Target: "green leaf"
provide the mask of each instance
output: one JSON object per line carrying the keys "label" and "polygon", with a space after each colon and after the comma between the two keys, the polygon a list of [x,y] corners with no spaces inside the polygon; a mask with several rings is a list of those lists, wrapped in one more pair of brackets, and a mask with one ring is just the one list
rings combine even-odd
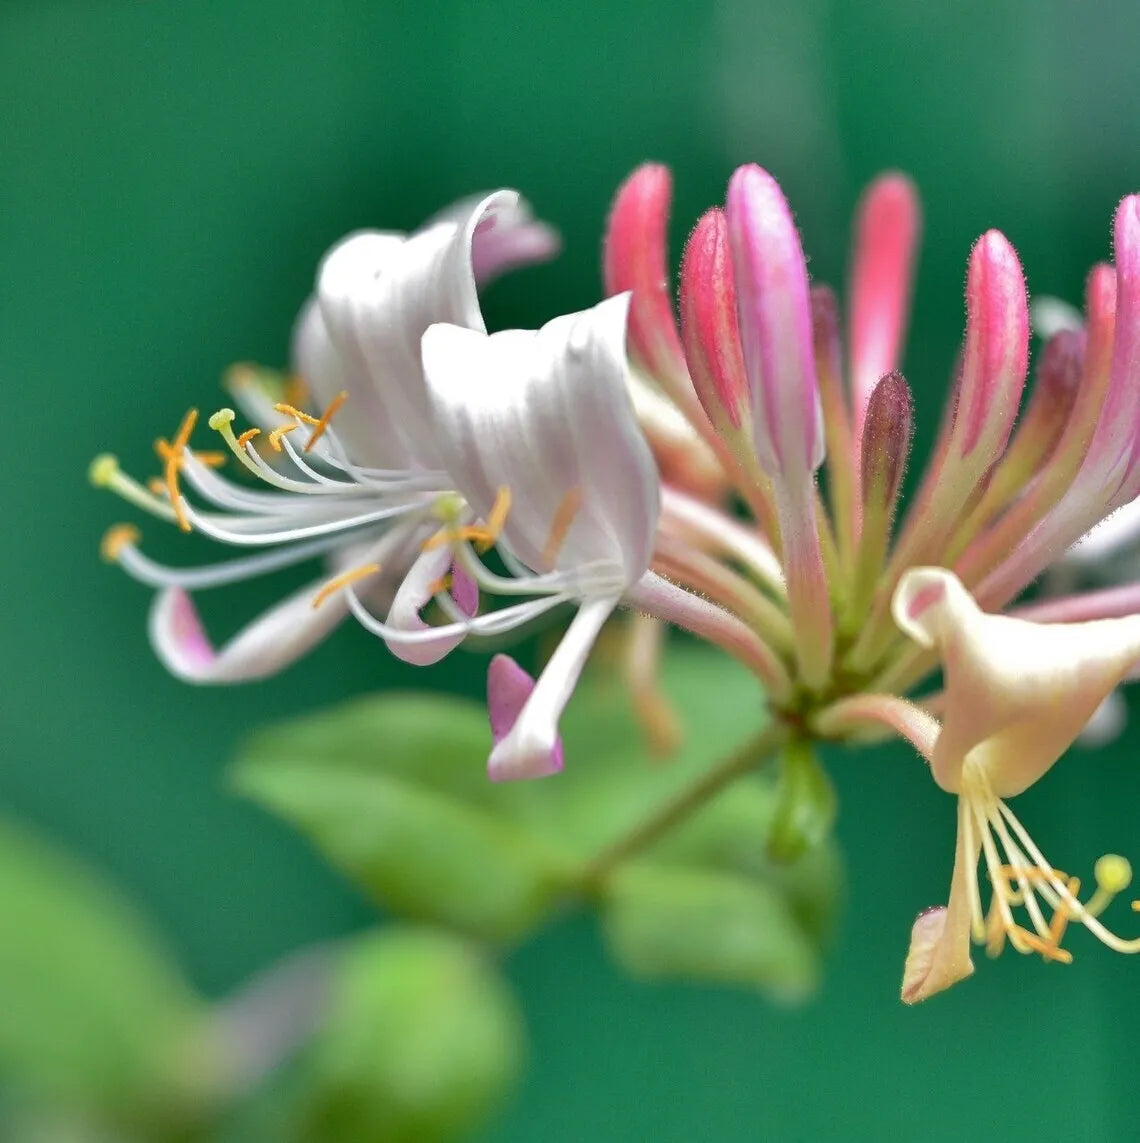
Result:
{"label": "green leaf", "polygon": [[518,1077],[524,1052],[523,1026],[516,1002],[501,975],[469,945],[438,931],[391,928],[355,941],[335,984],[330,1017],[309,1050],[304,1093],[296,1117],[299,1138],[311,1143],[430,1143],[464,1134],[480,1124],[508,1093]]}
{"label": "green leaf", "polygon": [[232,775],[236,788],[297,825],[328,857],[390,909],[410,917],[437,920],[476,934],[500,940],[520,933],[541,917],[566,878],[566,856],[495,808],[495,788],[487,781],[483,767],[490,740],[485,715],[475,703],[426,695],[395,695],[359,701],[334,711],[263,733],[249,746]]}
{"label": "green leaf", "polygon": [[[517,937],[545,917],[558,901],[587,891],[578,881],[590,861],[658,813],[763,727],[763,697],[753,677],[725,657],[683,642],[669,650],[661,682],[685,729],[685,743],[668,760],[651,757],[624,688],[612,670],[597,667],[586,676],[562,722],[567,770],[546,781],[494,785],[484,775],[490,735],[482,705],[458,699],[418,695],[385,695],[262,733],[249,747],[234,772],[237,787],[300,827],[326,855],[391,909],[494,938]],[[803,981],[814,979],[837,893],[838,862],[831,844],[815,834],[797,859],[781,865],[770,857],[767,847],[779,807],[772,777],[749,775],[721,791],[638,858],[642,877],[656,866],[654,908],[664,924],[668,884],[678,884],[678,916],[687,916],[693,905],[688,874],[704,876],[720,899],[754,889],[752,924],[764,909],[794,934],[772,938],[804,959]],[[710,949],[703,960],[691,953],[661,964],[655,973],[760,984],[796,992],[784,956],[774,958],[758,949],[754,965],[729,972]],[[637,934],[649,928],[629,922],[621,911],[633,896],[602,885],[599,900],[603,921],[619,959],[641,972],[651,959],[636,952]]]}
{"label": "green leaf", "polygon": [[87,868],[10,823],[0,822],[0,1072],[16,1085],[57,1101],[137,1114],[145,1101],[163,1102],[174,1077],[166,1073],[179,1040],[200,1010],[189,988],[139,915],[114,891]]}
{"label": "green leaf", "polygon": [[777,888],[730,871],[635,863],[615,873],[606,892],[606,934],[612,953],[633,974],[648,977],[686,979],[757,988],[784,999],[798,1000],[812,992],[818,980],[818,952]]}

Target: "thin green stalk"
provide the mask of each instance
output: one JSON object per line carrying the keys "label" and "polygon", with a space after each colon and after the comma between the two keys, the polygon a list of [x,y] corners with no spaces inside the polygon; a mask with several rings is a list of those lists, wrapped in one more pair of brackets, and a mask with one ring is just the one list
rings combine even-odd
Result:
{"label": "thin green stalk", "polygon": [[786,729],[777,721],[773,720],[740,748],[719,763],[704,772],[648,817],[594,858],[583,871],[578,883],[586,894],[592,893],[618,865],[651,846],[716,794],[756,766],[775,751],[786,736]]}

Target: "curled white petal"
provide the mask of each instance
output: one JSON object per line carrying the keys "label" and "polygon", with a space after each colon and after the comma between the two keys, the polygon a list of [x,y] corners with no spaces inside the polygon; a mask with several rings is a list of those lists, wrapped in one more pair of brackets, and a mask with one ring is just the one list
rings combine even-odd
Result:
{"label": "curled white petal", "polygon": [[659,509],[659,489],[653,457],[634,417],[628,394],[625,335],[628,295],[608,299],[591,310],[555,319],[538,331],[509,330],[489,337],[448,325],[432,326],[423,338],[423,357],[445,465],[475,514],[487,517],[502,489],[510,490],[510,507],[504,533],[507,548],[534,571],[594,567],[594,587],[581,594],[599,594],[628,585],[636,581],[649,565]]}
{"label": "curled white petal", "polygon": [[1038,624],[1022,619],[983,613],[954,574],[942,568],[915,568],[903,575],[892,602],[898,626],[922,645],[938,648],[945,682],[945,713],[930,761],[935,780],[947,791],[959,793],[963,766],[968,761],[983,768],[995,795],[1010,798],[1038,780],[1075,740],[1097,708],[1140,657],[1140,616],[1075,623]]}

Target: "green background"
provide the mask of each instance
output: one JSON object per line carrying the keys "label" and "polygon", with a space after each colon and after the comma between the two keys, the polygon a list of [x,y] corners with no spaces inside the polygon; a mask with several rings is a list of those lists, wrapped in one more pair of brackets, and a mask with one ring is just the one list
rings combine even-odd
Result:
{"label": "green background", "polygon": [[[363,631],[346,629],[282,678],[237,690],[194,690],[164,676],[144,640],[145,591],[97,562],[98,537],[124,511],[83,481],[89,457],[108,448],[146,474],[152,437],[171,433],[187,405],[221,403],[216,378],[232,359],[282,363],[290,324],[326,245],[355,226],[410,227],[456,196],[500,185],[518,186],[566,235],[561,261],[498,285],[486,301],[489,323],[531,325],[597,298],[600,226],[616,182],[642,158],[667,160],[677,173],[676,242],[741,161],[757,160],[777,174],[796,209],[816,278],[842,284],[849,214],[862,182],[886,165],[912,171],[924,194],[927,235],[907,369],[919,397],[920,449],[928,442],[960,329],[965,256],[976,233],[998,225],[1020,249],[1032,289],[1077,298],[1089,263],[1107,255],[1113,203],[1140,184],[1136,66],[1140,8],[1132,3],[913,4],[913,0],[569,3],[528,0],[380,3],[352,0],[4,0],[0,11],[0,374],[5,414],[0,791],[1,806],[74,847],[148,906],[198,985],[217,995],[272,958],[311,940],[361,927],[371,911],[285,828],[224,793],[220,775],[240,736],[264,722],[375,688],[421,684],[477,692],[482,664],[462,654],[424,675],[394,663]],[[825,991],[808,1009],[785,1012],[732,992],[631,984],[609,967],[588,924],[566,924],[516,955],[509,968],[525,1002],[534,1050],[525,1086],[486,1140],[779,1139],[1134,1138],[1140,966],[1075,935],[1070,969],[1005,956],[950,996],[908,1011],[896,999],[909,925],[918,909],[946,896],[954,810],[905,748],[831,758],[842,798],[840,833],[850,861],[850,895]],[[1136,727],[1108,751],[1073,754],[1017,807],[1051,857],[1081,873],[1107,848],[1140,856]],[[230,630],[275,594],[276,586],[218,594],[207,611],[214,630]],[[204,552],[144,523],[149,551],[188,562]]]}

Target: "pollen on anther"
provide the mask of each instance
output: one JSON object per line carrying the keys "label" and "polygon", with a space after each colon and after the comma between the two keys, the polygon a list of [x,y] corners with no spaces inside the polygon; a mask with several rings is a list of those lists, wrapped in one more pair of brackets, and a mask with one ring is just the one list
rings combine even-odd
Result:
{"label": "pollen on anther", "polygon": [[255,427],[246,430],[236,438],[238,447],[244,449],[256,436],[260,435],[262,429]]}
{"label": "pollen on anther", "polygon": [[348,391],[342,390],[332,399],[320,418],[316,420],[305,418],[315,426],[313,431],[304,447],[304,452],[309,452],[328,428],[331,419],[348,398]]}
{"label": "pollen on anther", "polygon": [[279,452],[284,450],[281,441],[283,436],[295,430],[298,426],[296,422],[279,426],[270,432],[268,438],[270,444],[273,449]]}
{"label": "pollen on anther", "polygon": [[312,600],[312,606],[315,610],[333,594],[355,582],[368,577],[380,571],[382,566],[378,563],[371,563],[347,571],[330,580],[321,587]]}
{"label": "pollen on anther", "polygon": [[122,550],[125,546],[137,544],[141,536],[139,531],[134,525],[127,523],[120,523],[110,528],[105,534],[100,543],[100,556],[109,563],[117,562]]}

